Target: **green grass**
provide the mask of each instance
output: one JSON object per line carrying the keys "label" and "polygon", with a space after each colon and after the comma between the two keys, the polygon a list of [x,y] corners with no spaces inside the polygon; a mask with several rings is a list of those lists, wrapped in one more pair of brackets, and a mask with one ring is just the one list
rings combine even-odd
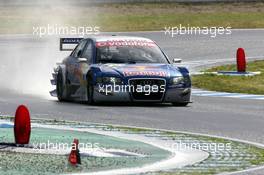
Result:
{"label": "green grass", "polygon": [[146,15],[117,15],[111,16],[107,15],[103,15],[97,18],[98,24],[100,26],[102,26],[101,29],[107,31],[133,31],[156,30],[164,30],[165,26],[168,27],[179,27],[179,23],[183,26],[197,27],[210,26],[216,26],[221,27],[219,26],[227,27],[231,26],[233,28],[251,28],[264,27],[264,13],[244,13],[234,14],[212,13],[188,14],[180,13],[175,14],[161,14],[156,16]]}
{"label": "green grass", "polygon": [[[247,71],[261,71],[261,74],[256,76],[248,77],[223,76],[219,76],[211,74],[198,75],[192,76],[193,86],[196,87],[204,89],[216,91],[231,92],[241,93],[258,94],[264,94],[264,61],[256,61],[248,63],[247,67]],[[225,65],[223,66],[219,66],[204,71],[206,72],[227,71],[232,71],[236,70],[236,65]]]}
{"label": "green grass", "polygon": [[[229,149],[225,148],[222,150],[214,150],[214,148],[202,148],[200,149],[207,152],[211,155],[203,161],[196,164],[174,169],[167,172],[158,172],[155,174],[166,175],[211,175],[223,172],[229,172],[242,170],[258,166],[263,165],[264,161],[264,150],[254,145],[239,142],[225,139],[198,135],[187,134],[178,132],[148,129],[142,128],[134,128],[118,126],[94,124],[80,122],[54,120],[44,119],[46,120],[38,119],[32,119],[32,123],[37,123],[45,125],[65,125],[87,128],[98,126],[98,130],[105,129],[108,131],[110,129],[118,130],[117,132],[123,132],[132,134],[131,137],[135,134],[156,134],[161,139],[164,137],[177,143],[181,142],[183,144],[195,143],[208,144],[231,144]],[[105,169],[112,165],[116,168],[121,168],[127,161],[131,167],[137,159],[124,158],[120,162],[119,159],[114,159],[90,157],[84,158],[83,157],[81,169],[66,169],[65,165],[67,164],[67,158],[63,159],[58,156],[43,155],[43,159],[39,159],[37,155],[31,155],[17,154],[16,156],[3,152],[3,161],[0,162],[4,164],[4,168],[8,169],[8,164],[4,163],[3,162],[11,162],[7,159],[14,159],[21,163],[18,163],[11,171],[16,172],[19,168],[19,172],[23,174],[24,170],[18,167],[23,165],[23,163],[28,162],[37,166],[34,170],[29,167],[25,173],[36,174],[36,169],[42,169],[50,165],[50,161],[54,162],[48,172],[52,173],[70,171],[70,172],[83,171],[83,173],[88,166],[88,172],[98,170]],[[124,142],[115,138],[115,142],[109,142],[109,139],[103,138],[108,136],[101,136],[100,138],[95,134],[89,134],[88,137],[89,142],[94,143],[100,143],[103,147],[107,148],[110,143],[115,148],[120,148],[132,151],[132,152],[145,153],[145,155],[152,156],[160,159],[158,156],[157,150],[152,151],[151,147],[142,145],[137,142],[135,146],[131,145],[132,142]],[[61,138],[60,131],[55,129],[51,132],[50,129],[44,129],[34,128],[34,130],[31,141],[38,143],[45,143],[45,138],[41,136],[46,135],[50,132],[54,134],[49,136],[51,140],[56,138],[56,142],[68,143],[70,144],[72,140],[71,138],[78,138],[84,142],[87,138],[85,134],[74,131],[63,131],[67,134]],[[4,138],[8,141],[13,139],[12,131],[11,127],[7,130],[2,128],[1,134],[5,136]],[[8,120],[12,120],[14,117],[8,117],[0,116],[0,119]],[[20,161],[24,160],[31,159],[27,161]],[[49,162],[45,162],[46,158]]]}
{"label": "green grass", "polygon": [[134,3],[112,4],[89,5],[81,6],[68,6],[64,5],[58,6],[18,6],[14,6],[0,7],[0,33],[33,33],[32,26],[47,26],[47,24],[54,24],[72,26],[99,26],[101,31],[133,31],[156,30],[164,30],[165,26],[169,26],[174,27],[179,25],[195,27],[212,27],[216,26],[221,27],[244,28],[264,28],[264,2],[257,2],[255,3],[218,3],[200,4],[158,3]]}

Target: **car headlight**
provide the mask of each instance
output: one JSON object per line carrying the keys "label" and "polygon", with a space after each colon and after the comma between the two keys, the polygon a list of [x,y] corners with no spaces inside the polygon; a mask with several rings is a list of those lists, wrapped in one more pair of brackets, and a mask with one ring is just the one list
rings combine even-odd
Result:
{"label": "car headlight", "polygon": [[98,77],[97,79],[97,83],[112,84],[122,84],[122,82],[121,78],[115,77]]}
{"label": "car headlight", "polygon": [[178,77],[176,77],[172,78],[172,84],[174,85],[178,85],[179,84],[184,83],[184,77],[182,76]]}

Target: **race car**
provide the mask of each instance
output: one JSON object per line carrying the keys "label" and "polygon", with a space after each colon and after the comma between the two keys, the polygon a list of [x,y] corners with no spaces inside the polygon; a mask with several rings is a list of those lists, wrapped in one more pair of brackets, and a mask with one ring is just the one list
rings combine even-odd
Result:
{"label": "race car", "polygon": [[68,48],[72,44],[78,45],[72,51],[70,55],[63,60],[54,70],[52,84],[56,85],[56,89],[50,92],[51,95],[57,97],[59,101],[83,101],[92,104],[100,102],[139,102],[171,103],[177,106],[185,106],[190,103],[191,91],[191,80],[187,68],[183,67],[177,66],[178,59],[171,61],[155,42],[149,39],[141,37],[121,36],[97,36],[87,38],[60,38],[60,50],[72,50]]}

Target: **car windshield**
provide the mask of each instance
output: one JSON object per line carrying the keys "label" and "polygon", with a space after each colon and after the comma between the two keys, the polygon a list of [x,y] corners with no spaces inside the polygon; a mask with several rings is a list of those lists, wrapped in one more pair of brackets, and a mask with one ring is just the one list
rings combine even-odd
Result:
{"label": "car windshield", "polygon": [[132,41],[128,40],[126,41],[124,40],[120,41],[111,41],[97,42],[96,45],[97,50],[96,53],[97,63],[129,63],[133,64],[138,63],[168,63],[168,61],[160,49],[154,42],[150,41],[140,40],[135,40]]}

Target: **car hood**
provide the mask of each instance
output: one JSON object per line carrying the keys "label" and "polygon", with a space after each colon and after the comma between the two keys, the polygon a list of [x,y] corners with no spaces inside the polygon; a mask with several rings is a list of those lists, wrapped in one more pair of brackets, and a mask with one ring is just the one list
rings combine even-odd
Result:
{"label": "car hood", "polygon": [[180,76],[182,75],[177,66],[176,66],[172,64],[100,64],[102,65],[98,65],[102,73],[109,74],[117,74],[124,77],[150,77],[165,77],[176,76]]}

